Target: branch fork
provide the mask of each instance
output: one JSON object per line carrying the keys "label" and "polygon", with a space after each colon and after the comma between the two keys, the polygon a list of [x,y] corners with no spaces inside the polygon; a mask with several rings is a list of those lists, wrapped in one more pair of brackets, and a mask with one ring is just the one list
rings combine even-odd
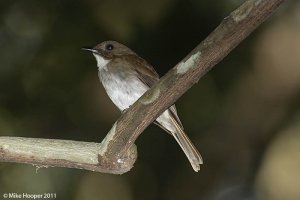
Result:
{"label": "branch fork", "polygon": [[0,137],[0,161],[7,162],[27,163],[41,167],[61,167],[76,168],[106,173],[119,174],[125,173],[131,169],[137,157],[137,150],[134,143],[137,138],[144,130],[152,122],[163,112],[169,107],[206,73],[229,53],[256,28],[275,11],[285,0],[248,0],[225,18],[215,30],[189,54],[163,77],[122,115],[113,126],[107,135],[101,143],[84,142],[64,140],[32,138],[12,137]]}

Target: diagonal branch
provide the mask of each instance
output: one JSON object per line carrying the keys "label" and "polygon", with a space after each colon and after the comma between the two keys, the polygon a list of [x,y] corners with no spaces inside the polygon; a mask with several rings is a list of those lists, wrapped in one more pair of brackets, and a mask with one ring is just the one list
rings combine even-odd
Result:
{"label": "diagonal branch", "polygon": [[55,140],[9,137],[0,137],[0,160],[4,161],[28,163],[41,166],[51,166],[77,168],[109,173],[123,173],[131,169],[137,157],[137,152],[134,143],[137,138],[146,127],[151,123],[165,110],[169,107],[205,74],[220,61],[268,17],[285,0],[248,0],[224,19],[216,29],[190,53],[180,62],[164,76],[117,120],[105,138],[101,143],[93,143],[59,140]]}

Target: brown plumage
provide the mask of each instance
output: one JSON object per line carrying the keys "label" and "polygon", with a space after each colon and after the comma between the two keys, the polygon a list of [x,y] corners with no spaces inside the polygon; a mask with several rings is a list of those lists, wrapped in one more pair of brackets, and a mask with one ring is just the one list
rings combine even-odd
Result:
{"label": "brown plumage", "polygon": [[[122,111],[126,109],[136,101],[140,97],[159,80],[159,76],[152,66],[126,46],[114,41],[106,41],[99,44],[92,49],[86,49],[92,52],[96,59],[99,72],[99,77],[108,95],[117,107]],[[199,172],[200,166],[203,162],[201,156],[184,131],[176,110],[175,105],[173,105],[161,114],[154,123],[158,125],[173,136],[180,146],[189,160],[194,170]]]}

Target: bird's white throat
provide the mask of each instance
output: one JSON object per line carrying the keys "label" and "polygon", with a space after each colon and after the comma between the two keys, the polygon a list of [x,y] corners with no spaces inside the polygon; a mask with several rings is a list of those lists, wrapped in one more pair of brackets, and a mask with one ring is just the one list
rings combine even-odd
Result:
{"label": "bird's white throat", "polygon": [[96,59],[98,68],[101,69],[105,69],[107,70],[106,66],[111,60],[104,59],[103,57],[98,54],[93,53],[93,54]]}

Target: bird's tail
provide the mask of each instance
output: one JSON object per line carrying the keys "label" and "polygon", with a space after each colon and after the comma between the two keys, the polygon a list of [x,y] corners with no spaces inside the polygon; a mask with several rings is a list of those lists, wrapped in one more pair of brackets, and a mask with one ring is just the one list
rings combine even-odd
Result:
{"label": "bird's tail", "polygon": [[203,164],[203,162],[202,158],[200,154],[196,148],[183,130],[182,126],[180,125],[173,115],[172,111],[171,113],[170,111],[170,118],[176,128],[176,131],[172,131],[172,134],[184,152],[188,159],[190,163],[194,170],[194,171],[198,172],[200,169],[200,164]]}

